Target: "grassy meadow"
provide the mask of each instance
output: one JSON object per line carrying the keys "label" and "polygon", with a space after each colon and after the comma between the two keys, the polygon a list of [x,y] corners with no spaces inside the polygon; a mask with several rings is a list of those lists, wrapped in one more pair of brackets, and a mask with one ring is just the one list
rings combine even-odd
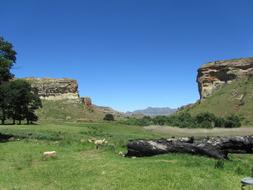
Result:
{"label": "grassy meadow", "polygon": [[[169,134],[158,133],[147,130],[141,127],[130,126],[114,123],[65,123],[63,124],[39,124],[41,125],[0,126],[0,133],[13,134],[20,137],[15,141],[4,143],[0,143],[0,190],[41,190],[39,189],[51,190],[59,189],[64,190],[117,190],[121,189],[136,190],[144,189],[147,190],[172,190],[176,189],[209,190],[217,189],[221,190],[234,189],[240,189],[240,179],[250,175],[250,168],[253,162],[253,155],[230,155],[230,161],[224,161],[224,167],[215,168],[216,160],[210,158],[204,157],[181,154],[173,154],[142,158],[125,158],[118,155],[120,151],[126,152],[125,145],[129,139],[170,137]],[[97,150],[94,144],[87,142],[92,137],[99,139],[105,138],[109,143]],[[41,157],[43,152],[53,150],[57,151],[57,158],[45,160]]]}

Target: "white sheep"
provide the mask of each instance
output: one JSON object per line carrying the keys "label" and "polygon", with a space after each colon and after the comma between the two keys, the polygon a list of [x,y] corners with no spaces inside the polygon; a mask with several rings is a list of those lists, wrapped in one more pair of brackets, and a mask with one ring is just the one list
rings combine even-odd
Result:
{"label": "white sheep", "polygon": [[100,146],[104,144],[105,144],[109,143],[104,139],[102,140],[95,140],[94,143],[96,145],[96,149],[100,148],[98,147]]}
{"label": "white sheep", "polygon": [[45,159],[52,158],[56,158],[57,156],[57,155],[56,151],[47,151],[43,153],[43,158]]}
{"label": "white sheep", "polygon": [[121,151],[117,154],[119,154],[119,156],[125,157],[125,154]]}

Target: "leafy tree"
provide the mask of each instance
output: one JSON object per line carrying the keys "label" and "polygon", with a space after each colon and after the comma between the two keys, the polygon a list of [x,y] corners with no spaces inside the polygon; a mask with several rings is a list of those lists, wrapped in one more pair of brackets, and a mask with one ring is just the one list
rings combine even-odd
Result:
{"label": "leafy tree", "polygon": [[13,51],[13,47],[12,44],[4,40],[4,38],[0,37],[0,84],[1,84],[6,81],[9,81],[12,77],[13,79],[13,75],[10,71],[10,70],[15,62],[16,62],[16,53],[14,49]]}
{"label": "leafy tree", "polygon": [[213,113],[206,112],[198,114],[195,118],[197,123],[200,125],[202,126],[200,127],[207,128],[211,128],[215,127],[216,117]]}
{"label": "leafy tree", "polygon": [[11,100],[9,94],[10,90],[9,85],[9,83],[4,83],[0,85],[0,107],[1,111],[0,113],[1,123],[4,124],[5,124],[5,121],[8,116],[8,111],[10,107],[10,104]]}
{"label": "leafy tree", "polygon": [[165,116],[156,116],[153,120],[154,124],[161,125],[165,125],[167,122],[167,117]]}
{"label": "leafy tree", "polygon": [[31,89],[31,85],[27,82],[19,79],[20,80],[14,80],[10,82],[2,84],[0,88],[0,98],[2,99],[1,104],[2,114],[1,116],[2,124],[4,124],[4,122],[7,118],[13,120],[13,124],[15,124],[16,119],[20,125],[22,120],[26,119],[28,124],[34,122],[32,121],[37,121],[38,118],[35,113],[35,110],[41,107],[42,107],[41,101],[38,95],[35,91]]}
{"label": "leafy tree", "polygon": [[42,106],[41,101],[38,96],[38,94],[35,90],[31,88],[31,85],[27,82],[23,80],[17,80],[9,81],[15,76],[11,73],[11,69],[16,61],[16,52],[13,48],[12,44],[6,41],[0,36],[0,115],[1,123],[4,124],[6,119],[13,119],[13,125],[17,119],[20,125],[22,120],[26,119],[28,124],[34,122],[32,121],[37,121],[38,118],[34,111]]}
{"label": "leafy tree", "polygon": [[8,87],[4,83],[8,82],[13,76],[13,75],[10,71],[10,70],[15,62],[16,60],[16,53],[13,49],[13,48],[12,44],[6,41],[1,37],[0,38],[0,115],[2,124],[4,124],[4,122],[7,116],[5,115],[8,113],[6,113],[8,105],[7,97],[8,93]]}
{"label": "leafy tree", "polygon": [[34,89],[33,89],[29,95],[29,103],[27,107],[26,114],[27,125],[28,124],[33,123],[33,122],[38,120],[38,116],[35,113],[36,110],[40,108],[42,108],[42,103],[40,97],[39,99],[38,91]]}
{"label": "leafy tree", "polygon": [[219,128],[225,127],[225,119],[221,117],[217,117],[215,123],[215,127],[221,127]]}
{"label": "leafy tree", "polygon": [[114,116],[111,114],[106,114],[104,118],[104,120],[109,121],[114,121]]}
{"label": "leafy tree", "polygon": [[23,119],[26,119],[28,124],[33,121],[35,121],[38,119],[34,111],[42,106],[41,101],[38,96],[38,94],[33,91],[30,84],[27,82],[23,80],[14,80],[9,83],[10,92],[9,93],[11,103],[10,104],[9,114],[15,123],[15,119],[16,121],[17,119],[20,125]]}

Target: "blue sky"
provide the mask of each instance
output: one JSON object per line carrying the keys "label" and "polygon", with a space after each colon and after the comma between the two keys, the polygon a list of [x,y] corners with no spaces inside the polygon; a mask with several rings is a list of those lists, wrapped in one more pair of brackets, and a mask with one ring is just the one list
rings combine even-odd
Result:
{"label": "blue sky", "polygon": [[0,34],[7,40],[13,43],[18,54],[17,63],[13,71],[17,77],[33,76],[38,77],[66,77],[78,79],[79,85],[79,91],[82,96],[90,96],[95,104],[102,105],[107,105],[121,111],[131,110],[153,106],[161,107],[165,106],[176,107],[196,101],[199,97],[197,88],[196,79],[197,70],[200,65],[207,62],[223,59],[253,56],[253,0],[247,0],[21,0],[0,0],[1,9],[0,14],[1,21]]}

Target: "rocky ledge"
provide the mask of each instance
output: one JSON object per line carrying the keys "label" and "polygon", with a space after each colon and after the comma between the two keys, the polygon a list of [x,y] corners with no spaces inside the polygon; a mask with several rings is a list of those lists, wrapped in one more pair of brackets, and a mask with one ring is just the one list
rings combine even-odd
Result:
{"label": "rocky ledge", "polygon": [[26,80],[31,83],[32,87],[33,88],[37,90],[39,95],[41,99],[52,100],[61,100],[65,99],[78,100],[79,98],[78,89],[78,85],[76,80],[67,78],[23,78]]}
{"label": "rocky ledge", "polygon": [[201,66],[201,67],[198,71],[197,81],[198,83],[200,96],[201,100],[205,99],[206,97],[210,96],[217,90],[224,85],[228,83],[230,83],[234,80],[250,76],[248,75],[253,75],[253,58],[243,58],[239,59],[236,59],[221,61],[210,62],[206,64]]}

